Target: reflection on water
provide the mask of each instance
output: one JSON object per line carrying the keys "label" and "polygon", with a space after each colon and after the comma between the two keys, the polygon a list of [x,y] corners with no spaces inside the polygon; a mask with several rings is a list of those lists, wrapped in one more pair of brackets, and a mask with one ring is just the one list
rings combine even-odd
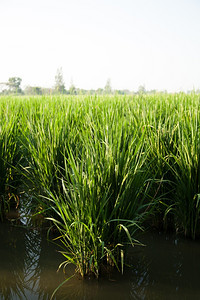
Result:
{"label": "reflection on water", "polygon": [[131,277],[130,281],[131,287],[131,295],[132,299],[200,299],[200,286],[199,282],[200,272],[200,242],[182,239],[179,239],[174,236],[166,236],[165,234],[151,233],[143,237],[143,240],[147,247],[141,251],[132,250],[130,254],[130,261],[133,267],[131,273]]}
{"label": "reflection on water", "polygon": [[[28,230],[25,228],[13,227],[6,224],[0,224],[0,295],[0,299],[49,299],[53,291],[56,287],[63,279],[63,275],[59,276],[56,272],[58,265],[61,261],[60,255],[55,251],[55,247],[47,243],[46,238],[37,230]],[[51,261],[51,260],[53,260],[53,265]]]}
{"label": "reflection on water", "polygon": [[[126,268],[123,276],[116,272],[98,280],[90,279],[82,280],[76,276],[61,287],[53,299],[79,300],[102,299],[106,300],[117,299],[200,299],[200,286],[199,282],[200,272],[200,241],[193,242],[189,240],[179,239],[174,236],[167,236],[163,234],[153,233],[147,233],[139,239],[148,246],[144,247],[137,247],[129,249],[128,255],[130,268]],[[0,299],[4,300],[11,299],[26,299],[30,300],[39,299],[45,300],[49,299],[53,291],[64,279],[64,275],[61,271],[57,274],[56,270],[63,258],[56,250],[56,246],[47,242],[45,236],[40,231],[13,227],[6,224],[0,224]],[[73,268],[69,268],[67,276],[69,276],[74,272]]]}

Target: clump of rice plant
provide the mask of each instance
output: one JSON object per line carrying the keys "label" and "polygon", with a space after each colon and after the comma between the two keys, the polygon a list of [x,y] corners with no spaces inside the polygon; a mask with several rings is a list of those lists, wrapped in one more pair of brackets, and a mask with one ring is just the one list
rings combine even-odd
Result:
{"label": "clump of rice plant", "polygon": [[[98,278],[101,271],[101,267],[107,263],[123,270],[124,261],[126,246],[129,244],[139,243],[135,240],[135,233],[142,223],[145,218],[151,211],[152,205],[149,193],[151,186],[149,175],[149,164],[144,165],[147,154],[144,150],[144,133],[140,135],[137,127],[127,133],[127,124],[122,117],[120,121],[119,111],[114,109],[102,116],[104,123],[90,115],[87,116],[87,124],[83,123],[79,128],[80,142],[73,151],[69,141],[66,147],[65,154],[65,174],[61,180],[62,184],[62,194],[53,195],[49,192],[49,197],[55,214],[55,218],[49,218],[57,227],[60,233],[59,239],[63,247],[62,253],[66,259],[62,266],[66,267],[68,263],[72,263],[77,266],[77,270],[83,277],[92,273]],[[111,117],[113,123],[108,123]]]}

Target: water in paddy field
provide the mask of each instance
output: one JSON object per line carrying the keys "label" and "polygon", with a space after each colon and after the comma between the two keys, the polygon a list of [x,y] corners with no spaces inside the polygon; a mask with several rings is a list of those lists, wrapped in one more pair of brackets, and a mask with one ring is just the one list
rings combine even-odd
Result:
{"label": "water in paddy field", "polygon": [[[92,279],[82,280],[76,276],[62,286],[53,299],[85,300],[96,299],[102,300],[123,299],[200,299],[200,241],[195,241],[187,240],[164,234],[154,233],[147,233],[140,237],[141,241],[146,244],[146,247],[137,247],[130,249],[128,253],[130,268],[126,268],[123,277],[117,271],[98,280]],[[0,224],[0,299],[40,299],[45,300],[49,299],[55,288],[65,279],[62,271],[56,272],[58,266],[62,261],[64,257],[56,251],[59,247],[46,241],[46,236],[36,229],[32,230],[28,230],[24,228],[14,227],[7,224]],[[73,267],[67,268],[68,276],[73,275]]]}

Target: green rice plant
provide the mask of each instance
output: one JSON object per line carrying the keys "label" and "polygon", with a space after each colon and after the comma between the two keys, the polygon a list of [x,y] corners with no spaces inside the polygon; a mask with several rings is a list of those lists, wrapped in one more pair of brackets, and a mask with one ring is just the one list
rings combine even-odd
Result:
{"label": "green rice plant", "polygon": [[[57,219],[57,206],[53,201],[49,202],[47,198],[64,199],[63,202],[82,197],[87,199],[86,204],[91,202],[91,199],[97,199],[93,207],[100,208],[101,199],[105,199],[104,211],[107,220],[130,220],[139,225],[149,214],[152,224],[157,218],[160,227],[166,226],[184,231],[186,235],[194,237],[199,233],[199,108],[199,95],[186,95],[181,93],[173,95],[157,94],[153,95],[127,96],[111,96],[39,97],[0,97],[0,175],[1,215],[13,203],[17,205],[16,189],[21,183],[22,176],[31,196],[30,201],[35,211],[44,212],[48,216],[64,224],[61,219]],[[106,221],[100,218],[100,224],[108,222],[103,231],[107,237],[112,232],[110,244],[117,244],[119,233],[119,223],[128,228],[126,222]],[[129,236],[134,236],[136,225],[128,227]],[[120,234],[127,242],[127,232],[120,227]],[[87,225],[86,219],[80,221]]]}
{"label": "green rice plant", "polygon": [[63,190],[62,194],[54,194],[49,191],[49,198],[55,213],[55,218],[48,218],[53,221],[60,233],[59,239],[63,247],[62,253],[67,260],[61,265],[66,267],[68,263],[72,263],[77,266],[77,270],[83,277],[92,273],[97,277],[100,275],[101,267],[106,262],[119,268],[120,263],[123,271],[125,245],[137,243],[135,239],[135,233],[145,218],[151,211],[152,205],[149,193],[151,186],[149,174],[149,165],[144,163],[147,155],[144,151],[143,144],[145,130],[141,136],[137,127],[127,132],[128,124],[125,119],[120,119],[121,112],[118,108],[118,103],[112,106],[112,110],[105,110],[101,112],[101,118],[96,118],[90,110],[86,117],[87,121],[82,124],[79,128],[80,142],[75,149],[71,149],[70,140],[66,146],[65,167],[65,176],[61,179]]}
{"label": "green rice plant", "polygon": [[34,195],[35,203],[32,203],[36,210],[40,213],[51,209],[47,200],[42,199],[37,195],[46,195],[47,190],[57,194],[63,188],[58,177],[62,177],[62,170],[64,166],[64,153],[66,143],[70,140],[72,149],[76,147],[78,143],[77,134],[74,130],[76,125],[82,117],[78,114],[78,106],[71,101],[67,102],[59,97],[51,99],[43,97],[42,99],[31,99],[24,109],[24,117],[21,124],[26,124],[26,127],[22,126],[23,130],[23,136],[21,140],[26,158],[23,174],[26,179],[27,185],[32,187],[31,194]]}
{"label": "green rice plant", "polygon": [[182,116],[182,120],[179,127],[178,151],[178,155],[174,156],[176,163],[173,169],[175,176],[175,183],[176,191],[174,195],[175,207],[175,211],[174,211],[176,222],[176,226],[179,231],[183,229],[186,236],[190,236],[194,239],[196,235],[200,233],[200,205],[199,201],[200,189],[200,148],[199,119],[200,115],[199,114],[198,107],[194,104],[191,108],[191,106],[184,112],[184,116]]}
{"label": "green rice plant", "polygon": [[[175,103],[171,103],[170,98],[168,102],[164,101],[165,109],[163,107],[163,102],[161,108],[159,106],[160,102],[156,103],[155,107],[155,111],[151,111],[151,115],[149,114],[145,125],[147,129],[147,140],[150,148],[149,155],[149,159],[153,162],[152,167],[152,171],[155,175],[157,179],[154,185],[154,193],[156,193],[158,201],[154,212],[155,217],[154,222],[157,221],[159,227],[174,227],[174,216],[172,212],[174,205],[173,197],[175,188],[175,176],[173,170],[173,168],[176,162],[175,158],[178,152],[177,144],[178,136],[179,125],[178,121],[178,117]],[[169,115],[169,111],[173,112]]]}
{"label": "green rice plant", "polygon": [[[11,103],[9,108],[9,104],[3,101],[0,104],[0,215],[1,219],[3,219],[6,211],[7,213],[13,205],[15,207],[19,205],[19,198],[17,194],[17,188],[20,182],[20,176],[17,171],[17,168],[19,164],[21,157],[20,147],[18,141],[18,136],[19,130],[18,126],[19,118],[19,107],[15,107],[15,115],[13,112],[13,103]],[[11,100],[8,97],[7,101]],[[8,109],[11,108],[11,111]]]}
{"label": "green rice plant", "polygon": [[199,114],[198,110],[199,104],[199,95],[193,95],[187,96],[184,94],[178,94],[180,95],[170,96],[162,102],[161,98],[156,100],[149,113],[145,114],[145,125],[147,128],[147,137],[150,148],[150,159],[154,161],[154,171],[158,179],[162,180],[158,195],[160,200],[154,212],[156,219],[160,213],[161,218],[159,226],[166,225],[174,228],[178,231],[184,231],[185,235],[194,238],[199,232],[199,214],[200,210],[199,203]]}

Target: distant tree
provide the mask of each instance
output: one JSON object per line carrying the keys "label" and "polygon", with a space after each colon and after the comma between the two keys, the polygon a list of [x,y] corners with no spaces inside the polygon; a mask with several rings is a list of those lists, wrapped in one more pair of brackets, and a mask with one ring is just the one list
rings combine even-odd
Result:
{"label": "distant tree", "polygon": [[96,91],[95,89],[90,89],[89,92],[90,95],[95,95]]}
{"label": "distant tree", "polygon": [[20,86],[22,81],[22,79],[18,77],[11,77],[10,79],[9,77],[7,84],[9,91],[9,92],[14,93],[22,93],[22,90]]}
{"label": "distant tree", "polygon": [[0,82],[0,92],[1,94],[5,94],[7,92],[6,87],[7,89],[7,83],[5,82]]}
{"label": "distant tree", "polygon": [[122,95],[129,95],[132,93],[127,89],[123,89],[125,90],[115,90],[115,94]]}
{"label": "distant tree", "polygon": [[49,88],[44,88],[43,86],[42,90],[42,94],[45,95],[52,95],[54,91],[53,89]]}
{"label": "distant tree", "polygon": [[36,87],[34,88],[35,92],[36,95],[41,95],[42,93],[42,88],[40,87]]}
{"label": "distant tree", "polygon": [[124,95],[124,91],[122,90],[115,90],[115,94],[118,95]]}
{"label": "distant tree", "polygon": [[102,88],[98,88],[96,91],[96,92],[98,95],[102,95],[104,91],[104,89]]}
{"label": "distant tree", "polygon": [[57,71],[55,78],[55,92],[63,94],[66,93],[65,85],[64,82],[63,77],[62,68],[58,68]]}
{"label": "distant tree", "polygon": [[42,88],[41,87],[37,87],[27,86],[24,91],[26,93],[24,94],[37,95],[42,95]]}
{"label": "distant tree", "polygon": [[141,94],[147,93],[146,92],[146,90],[144,85],[140,85],[138,89],[138,93]]}
{"label": "distant tree", "polygon": [[69,90],[69,94],[72,95],[76,95],[77,94],[77,90],[73,82],[73,80],[71,80]]}
{"label": "distant tree", "polygon": [[153,90],[149,90],[148,93],[149,94],[155,94],[157,92],[156,89],[151,89]]}
{"label": "distant tree", "polygon": [[84,89],[77,89],[77,94],[84,95],[86,95],[90,92],[88,90]]}
{"label": "distant tree", "polygon": [[107,94],[111,94],[112,92],[111,84],[111,80],[109,79],[108,79],[104,88],[104,93]]}

